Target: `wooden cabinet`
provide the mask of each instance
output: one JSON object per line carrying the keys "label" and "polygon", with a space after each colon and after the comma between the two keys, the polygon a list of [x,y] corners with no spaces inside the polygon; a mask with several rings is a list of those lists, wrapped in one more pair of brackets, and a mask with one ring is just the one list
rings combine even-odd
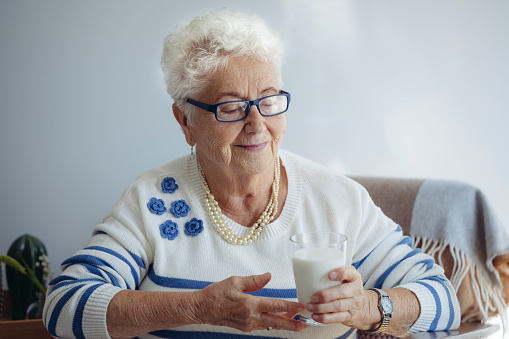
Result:
{"label": "wooden cabinet", "polygon": [[19,320],[15,321],[11,320],[4,320],[0,321],[0,339],[16,339],[18,338],[23,339],[42,338],[40,339],[49,338],[53,338],[47,331],[43,324],[42,319],[31,319],[29,320]]}
{"label": "wooden cabinet", "polygon": [[3,312],[2,317],[0,320],[0,339],[18,339],[53,338],[47,331],[41,319],[19,320],[15,321],[11,319],[11,305],[9,296],[7,290],[2,291],[4,297]]}

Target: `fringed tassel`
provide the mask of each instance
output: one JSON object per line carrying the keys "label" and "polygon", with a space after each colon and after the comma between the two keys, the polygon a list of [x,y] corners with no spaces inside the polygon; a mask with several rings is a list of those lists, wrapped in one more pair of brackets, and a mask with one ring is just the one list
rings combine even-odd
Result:
{"label": "fringed tassel", "polygon": [[482,322],[486,323],[489,317],[489,311],[499,313],[505,335],[509,331],[507,315],[507,308],[502,294],[502,290],[494,286],[486,273],[467,256],[464,252],[445,243],[418,237],[411,237],[413,241],[414,247],[418,247],[424,252],[436,259],[439,265],[443,266],[443,257],[444,251],[448,248],[453,260],[453,267],[449,280],[457,293],[463,280],[467,274],[470,274],[471,282],[471,286],[482,318]]}

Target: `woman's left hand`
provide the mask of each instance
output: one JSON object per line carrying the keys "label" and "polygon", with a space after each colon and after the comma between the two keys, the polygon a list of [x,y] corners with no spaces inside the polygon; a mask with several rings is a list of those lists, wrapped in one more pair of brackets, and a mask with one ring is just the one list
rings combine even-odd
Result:
{"label": "woman's left hand", "polygon": [[368,329],[372,327],[372,321],[370,321],[371,310],[370,305],[372,297],[369,291],[364,290],[361,275],[353,266],[344,266],[329,272],[329,279],[335,281],[342,282],[342,283],[328,289],[317,292],[312,296],[311,302],[305,305],[307,310],[313,313],[312,318],[318,322],[326,324],[339,323],[360,329]]}

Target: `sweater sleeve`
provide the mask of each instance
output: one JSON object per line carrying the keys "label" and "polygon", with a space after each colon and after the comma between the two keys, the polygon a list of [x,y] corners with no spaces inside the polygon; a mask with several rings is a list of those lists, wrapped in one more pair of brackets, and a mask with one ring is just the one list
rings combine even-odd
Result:
{"label": "sweater sleeve", "polygon": [[87,247],[78,251],[71,257],[62,263],[62,274],[50,282],[43,313],[43,321],[48,331],[52,336],[70,338],[109,338],[106,323],[106,314],[108,305],[115,294],[123,289],[135,289],[146,274],[148,266],[151,261],[152,251],[143,232],[139,207],[134,194],[124,196],[102,223],[95,228],[93,235]]}
{"label": "sweater sleeve", "polygon": [[[418,298],[421,309],[420,316],[407,333],[456,329],[460,323],[461,314],[458,300],[454,289],[449,281],[445,276],[443,268],[436,264],[432,258],[417,248],[413,250],[411,238],[403,235],[401,227],[385,216],[379,208],[375,206],[367,194],[367,192],[363,192],[363,230],[360,234],[370,234],[369,238],[359,236],[360,249],[354,256],[353,263],[363,278],[365,288],[377,288],[386,289],[398,287],[405,288],[413,292]],[[380,235],[374,238],[372,234]]]}

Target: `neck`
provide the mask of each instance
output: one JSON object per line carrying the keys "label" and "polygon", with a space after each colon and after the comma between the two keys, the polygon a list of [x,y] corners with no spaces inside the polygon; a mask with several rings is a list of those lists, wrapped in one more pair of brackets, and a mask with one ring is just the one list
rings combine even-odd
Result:
{"label": "neck", "polygon": [[[240,224],[249,227],[257,220],[266,207],[271,197],[272,191],[272,185],[274,181],[275,170],[274,163],[266,171],[252,174],[253,173],[238,174],[231,170],[226,171],[203,164],[202,168],[211,193],[214,197],[220,207],[223,214]],[[198,159],[201,166],[203,163]]]}

